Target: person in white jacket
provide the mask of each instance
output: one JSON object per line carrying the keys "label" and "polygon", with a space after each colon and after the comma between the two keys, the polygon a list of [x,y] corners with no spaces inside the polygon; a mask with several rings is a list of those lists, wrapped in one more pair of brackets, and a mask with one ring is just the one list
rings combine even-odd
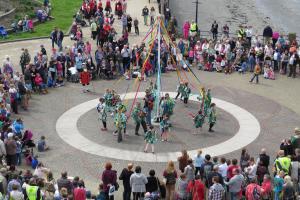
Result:
{"label": "person in white jacket", "polygon": [[137,200],[141,198],[142,197],[144,197],[144,193],[146,192],[146,188],[145,186],[148,182],[147,177],[143,174],[141,172],[141,168],[140,166],[136,166],[135,171],[135,173],[131,175],[130,180],[130,186],[132,189],[133,196],[133,200]]}
{"label": "person in white jacket", "polygon": [[249,166],[244,169],[244,171],[247,175],[250,180],[251,180],[251,179],[256,177],[257,165],[253,157],[251,157],[249,162]]}

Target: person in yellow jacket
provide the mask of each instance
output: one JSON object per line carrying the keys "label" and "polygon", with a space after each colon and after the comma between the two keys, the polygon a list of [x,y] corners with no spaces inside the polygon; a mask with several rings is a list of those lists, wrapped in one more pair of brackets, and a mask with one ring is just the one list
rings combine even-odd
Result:
{"label": "person in yellow jacket", "polygon": [[284,175],[288,175],[290,173],[291,165],[291,159],[289,157],[285,156],[284,151],[285,150],[280,150],[278,153],[278,158],[275,160],[274,165],[274,171],[277,172],[283,171],[286,174]]}
{"label": "person in yellow jacket", "polygon": [[254,72],[253,76],[249,82],[250,82],[251,84],[256,77],[256,82],[258,85],[259,81],[259,76],[261,72],[261,68],[259,64],[256,64],[255,69],[254,67]]}
{"label": "person in yellow jacket", "polygon": [[30,178],[29,184],[26,186],[24,194],[24,199],[27,200],[42,200],[42,197],[40,189],[37,185],[36,182],[36,180],[32,178],[31,180]]}
{"label": "person in yellow jacket", "polygon": [[191,36],[195,36],[197,34],[198,28],[197,23],[196,23],[193,21],[192,21],[190,29],[190,34]]}

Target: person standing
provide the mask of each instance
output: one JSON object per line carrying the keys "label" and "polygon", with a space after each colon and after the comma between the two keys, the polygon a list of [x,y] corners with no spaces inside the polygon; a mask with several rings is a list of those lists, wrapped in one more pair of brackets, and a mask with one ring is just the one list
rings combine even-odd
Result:
{"label": "person standing", "polygon": [[107,108],[105,103],[105,99],[104,98],[100,98],[99,100],[99,104],[97,106],[97,110],[99,114],[99,118],[102,122],[103,126],[103,128],[101,128],[101,131],[107,131]]}
{"label": "person standing", "polygon": [[15,140],[14,139],[14,135],[13,133],[9,133],[8,135],[8,139],[5,141],[6,153],[7,165],[10,166],[16,166],[17,162],[17,154],[16,149],[17,151],[17,145]]}
{"label": "person standing", "polygon": [[118,143],[120,143],[123,139],[122,135],[122,131],[124,131],[124,134],[126,134],[126,124],[127,118],[125,114],[123,112],[121,108],[122,107],[119,107],[116,114],[114,119],[114,123],[116,127],[118,139]]}
{"label": "person standing", "polygon": [[213,184],[209,189],[208,199],[211,200],[223,200],[224,198],[225,192],[224,188],[220,183],[219,178],[218,176],[214,176],[212,179]]}
{"label": "person standing", "polygon": [[205,161],[203,160],[205,160],[203,156],[202,155],[202,151],[203,150],[199,149],[197,154],[194,158],[195,174],[195,176],[198,175],[198,171],[200,174],[201,167],[204,163]]}
{"label": "person standing", "polygon": [[215,20],[211,27],[211,31],[213,36],[213,40],[217,40],[218,30],[218,25],[216,21]]}
{"label": "person standing", "polygon": [[132,20],[133,21],[131,16],[128,14],[127,17],[127,25],[128,33],[131,33],[132,24]]}
{"label": "person standing", "polygon": [[93,40],[95,40],[97,35],[97,24],[94,19],[91,24],[91,36]]}
{"label": "person standing", "polygon": [[192,196],[192,199],[195,200],[204,200],[205,198],[205,186],[202,182],[201,180],[201,176],[199,175],[198,174],[195,178],[195,180],[192,180],[188,183],[187,190]]}
{"label": "person standing", "polygon": [[83,87],[83,92],[86,93],[84,92],[89,92],[89,89],[86,89],[84,88],[90,84],[90,78],[91,80],[90,75],[91,74],[87,71],[86,67],[83,71],[83,72],[80,73],[80,81]]}
{"label": "person standing", "polygon": [[30,63],[31,57],[28,51],[28,49],[24,49],[22,54],[21,55],[20,60],[20,64],[22,72],[22,74],[24,74],[26,65],[28,65]]}
{"label": "person standing", "polygon": [[125,72],[130,69],[131,52],[130,48],[128,48],[128,45],[124,45],[123,50],[122,48],[121,53],[123,60],[123,72]]}
{"label": "person standing", "polygon": [[240,173],[240,169],[234,169],[233,174],[234,176],[231,178],[230,178],[228,182],[225,182],[225,184],[229,186],[229,191],[231,199],[232,200],[238,200],[239,198],[239,194],[241,190],[241,189],[244,179],[243,175]]}
{"label": "person standing", "polygon": [[188,164],[189,156],[186,150],[182,150],[182,155],[180,157],[179,156],[177,160],[179,164],[179,168],[182,173],[184,173],[184,170],[185,168]]}
{"label": "person standing", "polygon": [[138,200],[143,197],[144,197],[144,193],[146,192],[146,185],[148,182],[148,181],[145,175],[141,173],[141,168],[140,166],[136,166],[135,171],[135,173],[131,175],[130,180],[130,185],[132,189],[133,195],[133,200]]}
{"label": "person standing", "polygon": [[128,19],[126,14],[123,14],[121,18],[122,28],[122,34],[124,34],[127,30],[128,23]]}
{"label": "person standing", "polygon": [[139,26],[138,28],[139,22],[137,18],[135,18],[133,23],[134,23],[135,32],[138,36],[139,34]]}
{"label": "person standing", "polygon": [[142,109],[141,104],[140,102],[137,102],[135,107],[132,113],[132,117],[135,122],[136,125],[135,130],[135,135],[138,135],[139,137],[139,130],[141,124],[142,126],[144,131],[144,135],[147,131],[147,127],[145,119],[146,112]]}
{"label": "person standing", "polygon": [[148,147],[150,143],[151,146],[153,155],[155,153],[154,150],[154,145],[157,141],[158,140],[157,137],[156,133],[153,126],[150,126],[148,131],[145,134],[145,140],[146,146],[145,144],[144,152],[147,153]]}
{"label": "person standing", "polygon": [[296,76],[296,52],[295,52],[290,56],[289,63],[289,73],[288,77],[291,77],[291,75],[294,79]]}
{"label": "person standing", "polygon": [[142,15],[144,18],[144,25],[147,25],[145,26],[149,25],[147,23],[149,14],[149,10],[146,5],[142,10]]}
{"label": "person standing", "polygon": [[[116,186],[117,180],[117,172],[116,170],[112,170],[112,164],[109,162],[108,161],[105,165],[105,169],[102,174],[102,176],[101,178],[104,185],[104,191],[107,199],[109,199],[109,195],[110,189],[112,186]],[[110,200],[113,200],[113,197],[115,196],[110,196]]]}
{"label": "person standing", "polygon": [[261,68],[259,64],[256,64],[254,69],[254,73],[253,76],[249,82],[250,82],[251,84],[256,77],[256,82],[258,85],[259,81],[259,76],[261,72]]}
{"label": "person standing", "polygon": [[166,182],[166,200],[172,200],[174,199],[175,191],[176,180],[177,178],[177,173],[175,169],[175,166],[173,161],[169,161],[167,165],[167,167],[164,171],[163,176],[165,178]]}
{"label": "person standing", "polygon": [[209,111],[209,132],[214,132],[214,130],[212,129],[216,122],[216,105],[215,103],[211,103]]}
{"label": "person standing", "polygon": [[130,200],[131,192],[130,179],[131,175],[135,172],[132,171],[133,167],[133,164],[131,163],[129,163],[127,167],[128,168],[124,168],[121,173],[119,177],[120,178],[118,179],[123,181],[124,192],[123,190],[123,200]]}
{"label": "person standing", "polygon": [[191,90],[188,85],[188,82],[185,82],[183,87],[182,94],[181,92],[183,99],[184,97],[184,104],[187,104],[188,102],[189,97],[191,92]]}
{"label": "person standing", "polygon": [[246,193],[245,195],[246,199],[251,200],[258,200],[262,198],[260,198],[261,196],[261,192],[262,194],[261,187],[257,184],[257,180],[256,177],[254,177],[250,179],[250,183],[251,184],[247,185],[246,189]]}
{"label": "person standing", "polygon": [[144,100],[144,108],[146,112],[146,122],[149,127],[152,123],[151,122],[151,115],[154,105],[154,99],[153,94],[152,94],[150,89],[146,89],[146,94]]}
{"label": "person standing", "polygon": [[59,29],[58,28],[56,34],[57,46],[59,47],[59,51],[62,51],[62,44],[64,37],[64,33]]}

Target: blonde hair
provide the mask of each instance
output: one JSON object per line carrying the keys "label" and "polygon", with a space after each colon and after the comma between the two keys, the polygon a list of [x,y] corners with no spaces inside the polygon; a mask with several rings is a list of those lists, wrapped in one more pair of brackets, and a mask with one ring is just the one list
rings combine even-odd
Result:
{"label": "blonde hair", "polygon": [[168,172],[166,173],[171,173],[175,171],[175,166],[173,161],[169,161],[167,165],[166,171]]}
{"label": "blonde hair", "polygon": [[285,184],[289,185],[293,185],[290,175],[289,177],[288,175],[284,177],[284,180]]}

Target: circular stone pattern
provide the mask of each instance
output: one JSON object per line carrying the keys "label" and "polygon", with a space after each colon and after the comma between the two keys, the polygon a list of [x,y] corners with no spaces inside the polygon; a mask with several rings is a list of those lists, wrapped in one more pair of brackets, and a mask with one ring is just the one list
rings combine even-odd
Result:
{"label": "circular stone pattern", "polygon": [[[176,161],[178,156],[180,155],[180,152],[162,152],[154,154],[146,154],[140,150],[128,150],[102,145],[88,139],[81,134],[77,126],[78,120],[89,111],[95,108],[98,102],[98,98],[93,100],[88,101],[71,108],[60,116],[56,123],[56,130],[59,136],[67,143],[75,148],[88,153],[100,156],[114,159],[134,161],[149,162],[165,162],[171,160]],[[229,139],[218,144],[216,144],[202,148],[204,154],[208,152],[213,156],[223,155],[234,151],[246,146],[255,140],[259,136],[261,128],[257,119],[250,113],[244,109],[238,106],[223,100],[215,98],[211,100],[221,109],[233,116],[239,124],[239,128],[236,134]],[[130,99],[134,99],[136,93],[128,93],[121,95],[121,98]],[[143,92],[139,92],[136,98],[143,98],[146,94]],[[190,95],[190,101],[198,101],[195,95]],[[196,154],[198,148],[189,151],[189,154]],[[168,92],[173,99],[176,95],[176,93],[172,92]],[[196,136],[201,138],[201,135]]]}
{"label": "circular stone pattern", "polygon": [[[195,149],[208,147],[212,145],[220,143],[234,136],[237,132],[239,128],[238,122],[234,117],[224,110],[217,108],[217,122],[214,127],[215,133],[208,132],[209,127],[208,118],[206,118],[202,131],[197,130],[201,134],[193,135],[195,131],[194,122],[191,115],[195,115],[199,109],[201,104],[201,102],[189,101],[188,105],[177,99],[173,114],[170,121],[172,125],[168,134],[168,142],[164,142],[158,141],[155,145],[155,152],[159,153],[168,152],[175,152],[184,149]],[[77,123],[77,127],[82,136],[101,145],[108,146],[125,150],[138,151],[144,151],[144,139],[143,135],[144,133],[141,126],[139,131],[140,135],[139,137],[135,135],[135,128],[136,124],[132,118],[129,119],[126,126],[126,131],[127,135],[125,135],[124,140],[120,143],[116,143],[117,137],[112,134],[115,129],[114,120],[109,113],[108,115],[107,122],[108,131],[102,131],[101,129],[103,126],[98,113],[94,108],[80,117]],[[161,132],[160,130],[159,123],[154,124],[154,129],[157,133],[157,137],[160,139]],[[133,104],[133,100],[125,100],[124,102],[128,107],[128,111]],[[137,102],[143,103],[142,99],[138,99]]]}

